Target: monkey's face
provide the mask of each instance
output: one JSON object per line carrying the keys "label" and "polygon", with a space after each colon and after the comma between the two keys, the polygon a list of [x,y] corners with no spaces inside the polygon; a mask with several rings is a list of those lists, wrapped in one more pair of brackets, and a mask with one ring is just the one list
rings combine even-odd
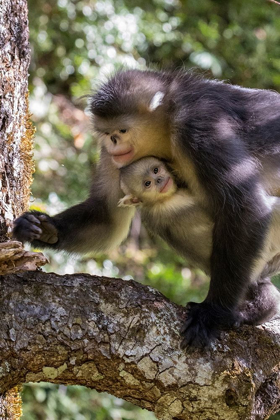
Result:
{"label": "monkey's face", "polygon": [[111,119],[106,119],[95,116],[94,119],[95,130],[101,142],[101,144],[105,146],[115,165],[120,168],[146,156],[154,155],[160,158],[170,159],[171,154],[170,147],[170,142],[166,122],[148,112],[137,115],[125,116],[118,117]]}
{"label": "monkey's face", "polygon": [[175,185],[170,173],[166,171],[164,164],[160,163],[160,164],[156,163],[151,165],[149,171],[144,174],[142,179],[141,192],[141,197],[144,203],[145,202],[153,203],[159,200],[163,200],[173,194],[176,190]]}
{"label": "monkey's face", "polygon": [[101,142],[101,144],[105,146],[113,161],[119,168],[132,160],[135,153],[133,142],[133,129],[132,122],[130,118],[125,118],[103,119],[99,117],[94,117],[94,123],[96,132]]}
{"label": "monkey's face", "polygon": [[121,170],[121,184],[122,188],[127,195],[123,200],[127,204],[133,205],[141,203],[149,205],[153,205],[155,202],[162,201],[174,194],[177,188],[172,176],[166,167],[164,163],[153,157],[149,157],[140,160],[126,167]]}

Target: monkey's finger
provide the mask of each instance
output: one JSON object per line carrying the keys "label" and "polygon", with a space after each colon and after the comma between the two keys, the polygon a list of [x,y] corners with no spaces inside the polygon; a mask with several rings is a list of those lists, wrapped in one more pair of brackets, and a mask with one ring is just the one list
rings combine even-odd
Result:
{"label": "monkey's finger", "polygon": [[49,232],[45,232],[41,235],[40,240],[46,243],[53,244],[57,242],[58,241],[58,237],[55,231],[55,234],[50,234]]}
{"label": "monkey's finger", "polygon": [[37,216],[39,220],[43,222],[44,221],[49,221],[49,220],[48,216],[44,214],[41,214]]}
{"label": "monkey's finger", "polygon": [[31,225],[29,228],[30,231],[35,234],[41,235],[42,233],[42,229],[35,225]]}
{"label": "monkey's finger", "polygon": [[40,225],[41,223],[39,219],[40,218],[38,218],[31,214],[28,214],[25,216],[28,221],[36,225]]}
{"label": "monkey's finger", "polygon": [[51,223],[48,221],[42,221],[41,226],[42,226],[42,230],[49,235],[57,235],[57,230],[55,226]]}

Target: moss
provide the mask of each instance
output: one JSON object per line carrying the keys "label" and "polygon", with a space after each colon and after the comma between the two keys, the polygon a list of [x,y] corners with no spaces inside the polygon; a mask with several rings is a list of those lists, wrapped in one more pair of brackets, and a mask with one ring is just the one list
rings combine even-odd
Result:
{"label": "moss", "polygon": [[32,175],[35,171],[35,167],[33,159],[33,141],[36,130],[31,120],[31,115],[29,111],[29,103],[28,92],[26,95],[26,112],[23,123],[25,128],[25,132],[21,140],[20,149],[20,157],[23,164],[22,183],[22,207],[25,212],[28,208],[29,204],[30,191],[30,187],[33,181]]}
{"label": "moss", "polygon": [[21,418],[22,414],[22,402],[20,394],[20,388],[17,386],[8,391],[5,396],[6,404],[6,413],[5,419],[10,420],[18,420]]}

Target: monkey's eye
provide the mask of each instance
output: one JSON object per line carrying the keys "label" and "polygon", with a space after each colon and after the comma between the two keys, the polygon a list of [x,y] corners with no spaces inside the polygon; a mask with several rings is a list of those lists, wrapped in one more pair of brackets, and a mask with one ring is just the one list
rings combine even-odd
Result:
{"label": "monkey's eye", "polygon": [[144,183],[145,187],[148,187],[146,188],[150,187],[151,183],[151,181],[145,181]]}
{"label": "monkey's eye", "polygon": [[103,134],[108,135],[109,135],[109,132],[106,132]]}
{"label": "monkey's eye", "polygon": [[155,175],[156,174],[158,173],[158,168],[157,167],[155,168],[154,169],[153,171]]}
{"label": "monkey's eye", "polygon": [[122,133],[126,133],[128,131],[125,129],[120,129],[119,132]]}

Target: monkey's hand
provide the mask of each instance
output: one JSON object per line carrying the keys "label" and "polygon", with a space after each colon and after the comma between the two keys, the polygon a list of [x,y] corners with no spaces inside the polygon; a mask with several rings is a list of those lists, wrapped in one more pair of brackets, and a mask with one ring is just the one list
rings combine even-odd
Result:
{"label": "monkey's hand", "polygon": [[55,244],[58,240],[58,233],[53,221],[51,217],[44,213],[33,211],[24,213],[18,218],[14,221],[13,237],[18,240],[22,242],[28,242],[39,241],[50,244]]}
{"label": "monkey's hand", "polygon": [[187,305],[187,318],[181,330],[181,334],[183,338],[181,345],[181,349],[198,348],[202,349],[209,346],[214,339],[219,337],[221,330],[235,326],[239,326],[239,318],[237,314],[229,311],[216,304],[205,302],[199,303],[189,302]]}

